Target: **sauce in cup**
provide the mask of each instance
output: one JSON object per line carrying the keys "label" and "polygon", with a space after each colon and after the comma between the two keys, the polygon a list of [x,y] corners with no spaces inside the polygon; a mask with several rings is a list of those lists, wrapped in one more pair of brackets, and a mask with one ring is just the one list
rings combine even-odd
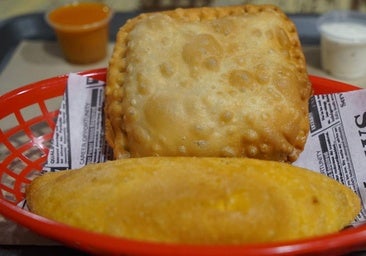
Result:
{"label": "sauce in cup", "polygon": [[54,28],[58,41],[65,57],[71,63],[85,64],[98,61],[104,58],[107,52],[108,34],[109,22],[112,16],[112,11],[107,5],[100,3],[86,2],[76,3],[66,5],[50,11],[46,16],[46,20],[50,26]]}
{"label": "sauce in cup", "polygon": [[318,22],[318,26],[321,36],[321,54],[322,68],[337,77],[344,78],[357,78],[366,75],[366,15],[355,12],[347,12],[336,11],[323,15]]}

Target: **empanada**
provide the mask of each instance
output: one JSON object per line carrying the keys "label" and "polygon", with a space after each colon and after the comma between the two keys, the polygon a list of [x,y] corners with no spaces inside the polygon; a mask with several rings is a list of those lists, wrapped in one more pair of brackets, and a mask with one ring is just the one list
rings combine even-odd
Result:
{"label": "empanada", "polygon": [[79,170],[49,173],[34,179],[27,191],[26,198],[31,211],[42,216],[80,228],[119,237],[156,242],[201,244],[239,244],[290,240],[316,236],[338,231],[351,222],[360,210],[360,200],[350,189],[326,176],[285,163],[245,158],[148,157],[123,159],[100,164],[89,165]]}
{"label": "empanada", "polygon": [[140,15],[128,21],[118,32],[113,54],[109,63],[106,92],[106,132],[107,140],[114,150],[115,158],[151,156],[199,156],[248,157],[293,162],[303,149],[309,131],[308,110],[308,100],[312,92],[306,69],[306,64],[295,26],[284,13],[274,6],[260,5],[243,5],[245,6],[185,9]]}

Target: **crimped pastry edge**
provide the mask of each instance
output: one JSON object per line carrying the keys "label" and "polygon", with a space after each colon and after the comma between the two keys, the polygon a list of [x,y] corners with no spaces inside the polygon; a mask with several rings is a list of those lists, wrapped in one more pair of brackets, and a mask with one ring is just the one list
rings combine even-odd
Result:
{"label": "crimped pastry edge", "polygon": [[[152,15],[156,14],[156,12],[150,13],[143,13],[127,21],[119,30],[117,34],[115,46],[109,64],[107,75],[107,79],[105,107],[105,129],[106,139],[108,143],[114,150],[114,159],[130,157],[130,153],[128,151],[125,132],[123,130],[122,110],[120,106],[123,99],[123,91],[122,89],[125,77],[127,64],[125,58],[128,47],[128,35],[140,21]],[[286,31],[293,46],[289,52],[291,55],[292,59],[296,60],[296,67],[300,73],[307,73],[306,68],[306,64],[300,41],[298,37],[296,26],[280,8],[274,5],[240,5],[238,6],[210,7],[179,9],[158,12],[161,14],[167,15],[174,19],[189,21],[193,21],[212,20],[229,16],[241,15],[247,13],[273,12],[288,24]],[[114,111],[114,119],[109,115],[109,111]],[[309,95],[303,95],[304,98]]]}

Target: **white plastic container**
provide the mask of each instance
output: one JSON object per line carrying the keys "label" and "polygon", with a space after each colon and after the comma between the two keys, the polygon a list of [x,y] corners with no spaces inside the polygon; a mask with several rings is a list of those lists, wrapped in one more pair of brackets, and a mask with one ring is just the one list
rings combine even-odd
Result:
{"label": "white plastic container", "polygon": [[366,14],[348,11],[334,11],[325,14],[318,19],[317,25],[321,35],[321,56],[322,68],[332,75],[340,78],[351,79],[358,78],[366,75]]}

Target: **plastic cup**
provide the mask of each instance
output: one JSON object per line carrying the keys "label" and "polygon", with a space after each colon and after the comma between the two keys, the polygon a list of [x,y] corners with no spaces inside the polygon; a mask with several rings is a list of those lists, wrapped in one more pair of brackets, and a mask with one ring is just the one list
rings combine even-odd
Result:
{"label": "plastic cup", "polygon": [[61,49],[67,61],[78,64],[86,64],[96,62],[106,57],[107,51],[109,24],[111,18],[113,14],[112,10],[106,5],[101,3],[87,2],[76,2],[65,5],[52,10],[46,14],[46,21],[55,31]]}
{"label": "plastic cup", "polygon": [[317,24],[321,37],[321,58],[322,68],[330,74],[340,78],[351,79],[358,78],[366,75],[366,15],[358,12],[346,11],[334,11],[325,14],[318,19]]}

